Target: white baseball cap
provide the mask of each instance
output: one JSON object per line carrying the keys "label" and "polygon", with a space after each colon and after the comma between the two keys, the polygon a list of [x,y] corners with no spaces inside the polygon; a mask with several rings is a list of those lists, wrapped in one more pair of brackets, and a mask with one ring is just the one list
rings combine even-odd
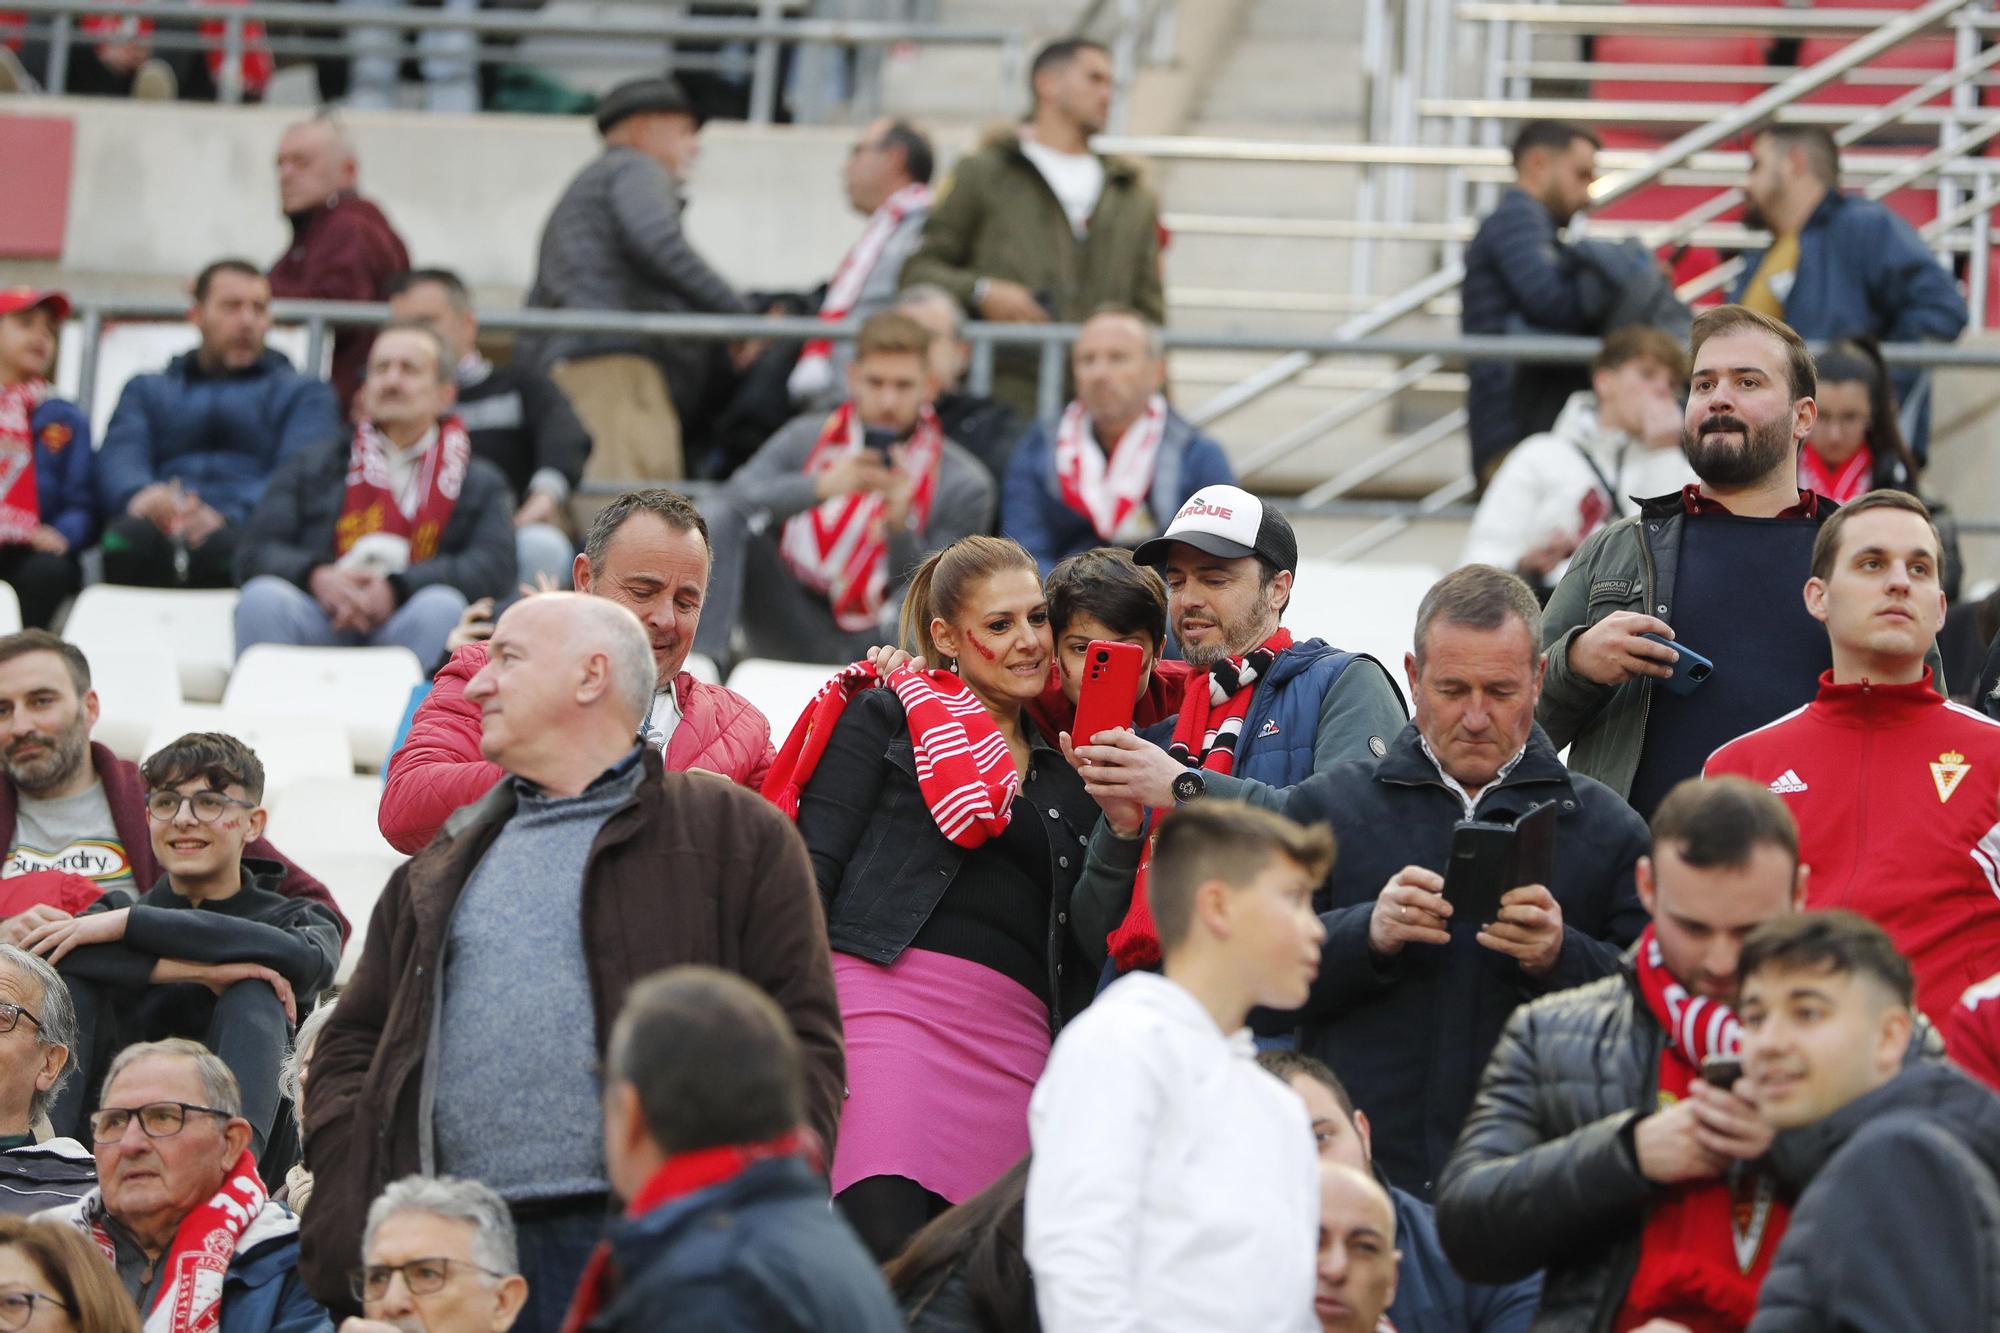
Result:
{"label": "white baseball cap", "polygon": [[1200,489],[1183,504],[1163,534],[1140,545],[1133,554],[1136,564],[1164,566],[1174,543],[1185,543],[1208,554],[1232,559],[1256,555],[1281,571],[1296,572],[1298,553],[1296,535],[1284,515],[1241,487],[1217,484]]}

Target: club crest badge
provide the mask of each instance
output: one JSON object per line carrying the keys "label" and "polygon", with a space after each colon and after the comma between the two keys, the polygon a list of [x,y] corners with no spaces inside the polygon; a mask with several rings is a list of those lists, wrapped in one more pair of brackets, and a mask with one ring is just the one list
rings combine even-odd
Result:
{"label": "club crest badge", "polygon": [[1929,767],[1940,803],[1948,802],[1963,779],[1969,773],[1971,765],[1966,762],[1964,754],[1954,751],[1947,751],[1939,756],[1938,760],[1930,763]]}

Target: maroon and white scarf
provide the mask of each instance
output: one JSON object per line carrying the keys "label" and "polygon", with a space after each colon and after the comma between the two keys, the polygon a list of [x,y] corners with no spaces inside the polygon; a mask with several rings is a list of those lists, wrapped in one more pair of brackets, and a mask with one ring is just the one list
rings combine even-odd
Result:
{"label": "maroon and white scarf", "polygon": [[[778,542],[781,556],[802,586],[828,595],[835,621],[845,631],[876,629],[888,590],[888,545],[884,519],[885,501],[878,493],[864,491],[827,500],[785,521]],[[901,447],[900,469],[917,477],[910,505],[910,520],[920,529],[927,526],[936,490],[944,439],[936,414],[926,405],[911,436]],[[864,448],[862,423],[851,400],[831,414],[803,469],[809,477]]]}
{"label": "maroon and white scarf", "polygon": [[37,378],[19,383],[0,387],[0,543],[21,543],[31,538],[41,525],[31,416],[48,395],[49,383]]}
{"label": "maroon and white scarf", "polygon": [[1150,397],[1141,416],[1128,427],[1109,457],[1093,436],[1091,422],[1079,401],[1070,403],[1057,427],[1054,452],[1057,477],[1064,500],[1071,509],[1089,519],[1100,540],[1113,543],[1133,511],[1145,502],[1154,480],[1155,466],[1166,423],[1167,405],[1162,395]]}
{"label": "maroon and white scarf", "polygon": [[436,436],[417,465],[414,506],[405,513],[402,496],[395,492],[385,450],[390,447],[370,421],[357,423],[345,480],[345,494],[335,533],[336,554],[344,554],[362,537],[382,531],[408,540],[412,565],[431,559],[437,551],[441,535],[453,512],[472,456],[468,433],[455,415],[439,421]]}
{"label": "maroon and white scarf", "polygon": [[[144,1314],[144,1333],[212,1333],[219,1328],[225,1276],[236,1253],[297,1232],[297,1218],[281,1205],[272,1204],[258,1174],[254,1156],[246,1149],[226,1177],[219,1192],[183,1218],[161,1263],[162,1282],[151,1309]],[[109,1231],[101,1191],[95,1189],[59,1214],[84,1231],[111,1263],[116,1264],[116,1249]]]}
{"label": "maroon and white scarf", "polygon": [[[912,183],[896,191],[870,215],[863,232],[836,268],[817,316],[824,322],[838,324],[849,316],[896,230],[911,212],[932,206],[932,190],[924,183]],[[831,359],[833,344],[829,339],[815,339],[805,343],[788,383],[794,401],[807,401],[832,388]]]}
{"label": "maroon and white scarf", "polygon": [[[1006,742],[989,712],[955,674],[940,669],[917,673],[907,665],[891,673],[885,682],[901,700],[913,746],[919,789],[937,827],[946,839],[969,850],[1005,831],[1020,778]],[[796,819],[799,800],[843,711],[858,692],[879,682],[875,667],[864,659],[843,669],[824,685],[802,713],[769,769],[761,794]]]}

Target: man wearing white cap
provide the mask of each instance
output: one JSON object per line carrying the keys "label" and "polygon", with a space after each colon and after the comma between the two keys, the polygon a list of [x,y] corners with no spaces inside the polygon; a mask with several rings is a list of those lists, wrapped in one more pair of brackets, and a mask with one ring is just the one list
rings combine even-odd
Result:
{"label": "man wearing white cap", "polygon": [[1089,861],[1072,901],[1087,940],[1100,938],[1099,925],[1121,970],[1155,963],[1159,949],[1143,894],[1130,892],[1142,863],[1147,817],[1205,797],[1224,797],[1280,810],[1288,788],[1344,760],[1381,757],[1408,717],[1400,693],[1381,663],[1314,638],[1297,641],[1280,625],[1298,565],[1297,538],[1285,517],[1242,488],[1220,485],[1201,488],[1182,506],[1163,535],[1136,548],[1135,561],[1161,568],[1169,589],[1169,622],[1184,658],[1194,667],[1178,715],[1141,736],[1126,729],[1064,743],[1092,795],[1110,802],[1089,847]]}

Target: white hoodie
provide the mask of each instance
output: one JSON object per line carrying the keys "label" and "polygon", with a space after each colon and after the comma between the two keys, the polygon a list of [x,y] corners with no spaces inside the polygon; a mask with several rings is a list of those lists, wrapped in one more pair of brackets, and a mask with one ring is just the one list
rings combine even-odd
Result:
{"label": "white hoodie", "polygon": [[[1636,511],[1629,498],[1667,494],[1698,480],[1678,447],[1652,449],[1630,435],[1600,429],[1595,394],[1581,390],[1569,398],[1552,430],[1523,439],[1506,457],[1489,484],[1475,515],[1461,563],[1485,563],[1513,571],[1526,553],[1561,533],[1582,539],[1589,497],[1598,497],[1589,507],[1603,514],[1598,525]],[[1552,583],[1566,564],[1551,573]]]}

